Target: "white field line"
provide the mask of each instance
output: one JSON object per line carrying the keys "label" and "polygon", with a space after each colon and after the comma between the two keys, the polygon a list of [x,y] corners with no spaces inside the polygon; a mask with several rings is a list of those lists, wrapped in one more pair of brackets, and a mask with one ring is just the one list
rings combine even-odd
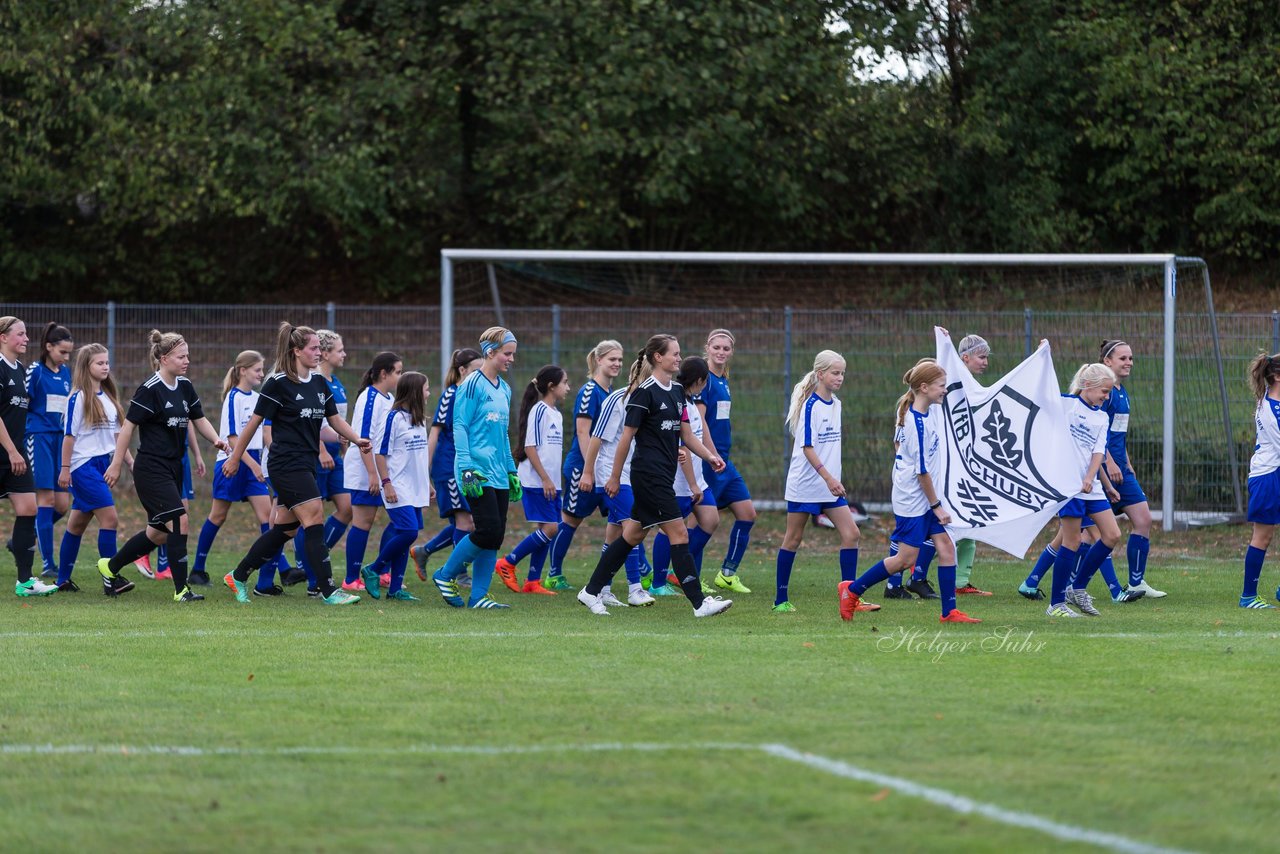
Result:
{"label": "white field line", "polygon": [[1057,822],[1029,813],[1011,810],[899,777],[883,774],[831,758],[800,751],[781,744],[753,744],[709,742],[679,744],[608,742],[554,745],[447,745],[425,744],[389,748],[342,746],[303,746],[272,748],[230,747],[210,747],[174,745],[0,744],[0,755],[68,755],[204,757],[245,756],[282,757],[301,756],[446,755],[511,756],[562,753],[657,752],[756,752],[846,779],[883,787],[961,814],[977,815],[1000,824],[1035,831],[1064,841],[1091,845],[1123,854],[1188,854],[1182,850],[1157,846],[1109,833]]}

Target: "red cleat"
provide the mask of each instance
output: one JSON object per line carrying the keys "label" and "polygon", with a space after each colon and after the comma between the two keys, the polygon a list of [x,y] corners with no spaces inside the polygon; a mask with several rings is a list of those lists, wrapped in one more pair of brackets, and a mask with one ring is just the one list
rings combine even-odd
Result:
{"label": "red cleat", "polygon": [[861,604],[860,597],[850,589],[853,581],[845,581],[838,584],[839,600],[839,610],[841,618],[846,621],[852,620],[855,612]]}
{"label": "red cleat", "polygon": [[957,588],[954,592],[958,595],[992,596],[991,592],[981,590],[971,584],[966,584],[965,586]]}
{"label": "red cleat", "polygon": [[556,591],[550,590],[543,586],[541,580],[534,580],[530,581],[526,581],[520,591],[527,594],[556,595]]}
{"label": "red cleat", "polygon": [[971,617],[958,609],[954,609],[947,614],[940,617],[940,622],[945,623],[979,623],[983,620]]}
{"label": "red cleat", "polygon": [[877,604],[863,601],[859,601],[859,602],[855,609],[856,612],[872,612],[881,610],[881,606]]}
{"label": "red cleat", "polygon": [[155,579],[155,574],[152,569],[149,555],[144,555],[133,563],[142,575],[150,579]]}
{"label": "red cleat", "polygon": [[390,572],[380,574],[379,579],[381,587],[385,588],[389,588],[391,581]]}
{"label": "red cleat", "polygon": [[509,590],[518,593],[522,592],[522,588],[518,578],[517,567],[504,557],[496,561],[495,571]]}
{"label": "red cleat", "polygon": [[172,572],[170,568],[167,567],[157,572],[156,572],[154,577],[157,579],[172,579]]}

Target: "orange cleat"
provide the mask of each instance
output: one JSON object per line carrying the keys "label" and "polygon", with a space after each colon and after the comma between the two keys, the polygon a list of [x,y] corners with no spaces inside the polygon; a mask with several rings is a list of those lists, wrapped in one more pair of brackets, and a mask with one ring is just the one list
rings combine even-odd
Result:
{"label": "orange cleat", "polygon": [[509,590],[518,593],[522,592],[522,588],[517,573],[517,567],[504,557],[496,561],[495,571]]}
{"label": "orange cleat", "polygon": [[366,587],[362,579],[358,579],[354,582],[345,582],[341,585],[341,589],[348,592],[357,593],[366,591]]}
{"label": "orange cleat", "polygon": [[134,562],[135,566],[142,575],[150,579],[154,579],[155,575],[152,569],[149,554],[143,556]]}
{"label": "orange cleat", "polygon": [[990,592],[981,590],[971,584],[966,584],[965,586],[956,588],[955,593],[958,595],[966,595],[989,596],[994,595]]}
{"label": "orange cleat", "polygon": [[983,620],[971,617],[958,609],[953,609],[948,614],[940,617],[940,622],[945,623],[979,623]]}
{"label": "orange cleat", "polygon": [[534,580],[530,581],[526,581],[520,591],[528,594],[557,595],[556,591],[550,590],[543,586],[541,580]]}
{"label": "orange cleat", "polygon": [[839,610],[841,618],[846,621],[852,620],[855,612],[861,604],[860,596],[850,589],[853,581],[845,581],[838,584],[839,600]]}
{"label": "orange cleat", "polygon": [[170,568],[166,567],[166,568],[156,572],[154,577],[157,579],[172,579],[172,573]]}
{"label": "orange cleat", "polygon": [[855,609],[856,612],[872,612],[882,610],[880,605],[863,601],[859,601],[859,602]]}
{"label": "orange cleat", "polygon": [[389,571],[380,575],[379,578],[380,583],[383,588],[390,588],[391,578]]}

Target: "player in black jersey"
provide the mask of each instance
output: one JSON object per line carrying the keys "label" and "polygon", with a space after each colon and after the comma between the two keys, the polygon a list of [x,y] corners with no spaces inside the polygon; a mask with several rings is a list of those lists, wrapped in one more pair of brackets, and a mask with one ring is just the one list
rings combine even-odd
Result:
{"label": "player in black jersey", "polygon": [[310,327],[296,327],[286,323],[280,325],[274,374],[264,383],[254,413],[240,433],[235,448],[222,464],[224,477],[234,477],[251,438],[264,420],[271,420],[270,477],[280,503],[271,529],[259,537],[233,572],[223,578],[241,603],[249,603],[248,576],[273,558],[302,525],[306,558],[315,573],[320,596],[327,605],[357,604],[361,599],[334,586],[329,555],[324,536],[324,508],[315,474],[319,452],[321,425],[327,423],[338,435],[358,446],[363,454],[371,450],[371,440],[359,436],[338,413],[330,386],[318,369],[321,353],[318,334]]}
{"label": "player in black jersey", "polygon": [[733,601],[703,594],[695,564],[688,545],[688,533],[674,493],[674,482],[681,442],[718,472],[725,467],[722,458],[710,451],[694,436],[686,415],[684,390],[673,380],[680,363],[679,343],[673,335],[652,335],[631,367],[624,429],[616,450],[613,473],[603,489],[611,496],[618,494],[621,476],[633,439],[636,443],[630,473],[634,501],[630,518],[623,522],[622,535],[605,550],[588,584],[579,593],[577,598],[595,614],[609,614],[599,596],[625,562],[628,553],[646,537],[649,528],[658,527],[670,539],[672,564],[697,617],[711,616],[727,610]]}
{"label": "player in black jersey", "polygon": [[26,384],[26,369],[18,359],[27,349],[28,337],[24,322],[14,316],[0,317],[0,498],[9,497],[15,516],[14,527],[8,547],[14,556],[17,567],[16,595],[23,597],[48,595],[58,589],[31,576],[36,539],[36,497],[33,477],[26,451],[25,431],[30,399]]}
{"label": "player in black jersey", "polygon": [[188,519],[182,496],[184,455],[188,439],[188,422],[215,447],[222,451],[228,447],[204,415],[199,395],[185,375],[189,366],[189,347],[181,335],[153,330],[149,333],[149,357],[155,374],[135,390],[119,433],[112,461],[103,478],[111,488],[117,483],[135,428],[139,433],[140,446],[133,465],[134,488],[147,515],[147,527],[127,541],[114,557],[99,559],[98,568],[103,578],[105,596],[115,596],[132,589],[134,585],[118,573],[162,544],[167,548],[177,602],[201,601],[204,597],[191,591],[187,585],[187,553]]}

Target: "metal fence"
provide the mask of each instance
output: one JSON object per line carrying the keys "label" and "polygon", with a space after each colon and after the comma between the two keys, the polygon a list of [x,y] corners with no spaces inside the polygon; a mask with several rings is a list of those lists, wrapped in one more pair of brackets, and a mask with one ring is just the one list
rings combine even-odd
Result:
{"label": "metal fence", "polygon": [[[1108,313],[1028,310],[1007,312],[851,311],[802,309],[650,308],[587,308],[554,306],[504,307],[504,320],[520,338],[520,352],[510,382],[517,389],[546,362],[567,367],[575,389],[586,376],[585,353],[601,338],[617,338],[633,353],[654,330],[677,334],[685,355],[697,355],[709,328],[733,328],[738,346],[729,377],[734,397],[734,459],[757,498],[778,500],[782,495],[790,441],[783,423],[791,387],[808,369],[817,351],[832,348],[847,357],[849,374],[841,394],[845,415],[845,478],[854,497],[870,504],[886,501],[890,491],[894,403],[903,389],[901,376],[919,357],[933,354],[932,326],[941,322],[957,337],[977,331],[993,345],[990,373],[997,375],[1014,366],[1044,338],[1050,339],[1063,388],[1079,363],[1095,360],[1102,337],[1120,337],[1134,345],[1136,365],[1128,386],[1134,406],[1129,441],[1134,465],[1153,505],[1158,505],[1161,487],[1162,314],[1156,313]],[[349,358],[339,375],[353,395],[363,371],[379,350],[396,350],[407,366],[435,376],[439,369],[440,311],[436,306],[9,304],[0,311],[24,318],[34,338],[43,322],[54,319],[72,329],[78,343],[101,342],[112,348],[113,371],[126,395],[149,374],[146,333],[152,328],[182,332],[192,348],[191,378],[204,399],[211,419],[217,416],[221,379],[239,350],[258,349],[270,360],[280,320],[336,329],[342,335]],[[1207,313],[1179,314],[1176,399],[1176,503],[1179,513],[1237,513],[1254,440],[1253,403],[1244,380],[1246,363],[1263,347],[1280,353],[1280,313],[1217,314],[1228,402],[1225,421]],[[494,322],[492,308],[455,308],[456,340],[470,342]]]}

